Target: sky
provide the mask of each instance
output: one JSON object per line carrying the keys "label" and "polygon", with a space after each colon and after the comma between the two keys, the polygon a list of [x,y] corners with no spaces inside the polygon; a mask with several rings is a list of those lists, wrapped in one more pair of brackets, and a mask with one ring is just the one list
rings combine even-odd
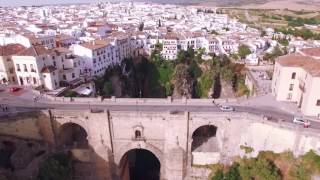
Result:
{"label": "sky", "polygon": [[25,6],[34,5],[51,4],[57,4],[74,3],[84,3],[97,2],[97,0],[0,0],[0,6]]}

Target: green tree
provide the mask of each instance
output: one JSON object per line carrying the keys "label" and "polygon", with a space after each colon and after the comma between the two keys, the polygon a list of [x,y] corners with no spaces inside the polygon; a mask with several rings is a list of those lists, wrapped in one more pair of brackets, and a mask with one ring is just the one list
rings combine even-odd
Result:
{"label": "green tree", "polygon": [[71,172],[71,157],[68,155],[67,154],[59,153],[60,154],[55,154],[51,156],[42,163],[40,165],[38,177],[37,179],[42,180],[70,180],[72,179]]}
{"label": "green tree", "polygon": [[224,180],[224,174],[222,170],[218,170],[215,174],[211,179],[212,180]]}
{"label": "green tree", "polygon": [[244,59],[247,55],[251,54],[251,51],[248,46],[244,45],[240,45],[238,49],[238,53],[241,58]]}
{"label": "green tree", "polygon": [[103,88],[103,94],[106,96],[111,96],[114,91],[113,88],[112,83],[109,81],[108,81],[104,83]]}
{"label": "green tree", "polygon": [[144,27],[144,23],[142,21],[139,25],[139,31],[143,31]]}

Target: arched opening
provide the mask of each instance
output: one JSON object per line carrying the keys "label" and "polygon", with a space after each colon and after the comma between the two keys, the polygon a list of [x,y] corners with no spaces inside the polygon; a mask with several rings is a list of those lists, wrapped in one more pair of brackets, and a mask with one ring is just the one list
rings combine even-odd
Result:
{"label": "arched opening", "polygon": [[214,152],[219,151],[218,147],[217,138],[216,140],[217,127],[212,125],[206,125],[198,128],[193,132],[192,137],[192,142],[191,151],[200,152]]}
{"label": "arched opening", "polygon": [[74,123],[68,123],[63,125],[60,127],[59,136],[59,140],[58,138],[60,145],[61,145],[65,147],[72,148],[88,148],[88,146],[87,133],[85,129],[79,125]]}
{"label": "arched opening", "polygon": [[132,149],[123,155],[120,162],[119,167],[120,176],[121,180],[160,180],[160,162],[158,158],[151,152],[147,150],[143,149]]}

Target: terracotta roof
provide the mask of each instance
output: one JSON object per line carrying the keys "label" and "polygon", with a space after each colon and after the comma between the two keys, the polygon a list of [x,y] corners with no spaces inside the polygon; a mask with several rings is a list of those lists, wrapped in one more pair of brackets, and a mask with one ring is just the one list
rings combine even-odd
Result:
{"label": "terracotta roof", "polygon": [[97,49],[103,48],[104,47],[108,45],[109,43],[108,41],[104,40],[94,40],[93,42],[89,42],[81,44],[80,45],[84,47],[92,50]]}
{"label": "terracotta roof", "polygon": [[11,44],[4,46],[0,46],[0,56],[7,56],[14,55],[21,51],[25,49],[25,47],[19,44]]}
{"label": "terracotta roof", "polygon": [[43,46],[38,45],[36,46],[31,46],[31,47],[19,52],[17,55],[18,56],[35,56],[33,57],[41,55],[48,54],[52,53],[52,51],[47,49]]}
{"label": "terracotta roof", "polygon": [[47,67],[43,67],[43,70],[42,68],[41,73],[50,73],[56,70],[57,69],[53,66],[45,66]]}
{"label": "terracotta roof", "polygon": [[56,36],[56,41],[61,41],[65,40],[76,39],[73,37],[65,34],[61,34]]}
{"label": "terracotta roof", "polygon": [[304,49],[300,51],[305,54],[305,55],[317,57],[320,57],[320,48],[307,48],[309,49]]}
{"label": "terracotta roof", "polygon": [[283,56],[278,58],[277,61],[280,65],[290,67],[300,67],[302,68],[313,76],[320,76],[320,60],[318,60],[308,56],[304,56],[296,53],[294,54]]}

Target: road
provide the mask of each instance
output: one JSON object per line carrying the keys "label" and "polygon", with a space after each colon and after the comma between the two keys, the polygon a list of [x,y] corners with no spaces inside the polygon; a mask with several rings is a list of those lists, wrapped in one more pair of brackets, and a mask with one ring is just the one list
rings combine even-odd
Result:
{"label": "road", "polygon": [[[153,104],[133,103],[119,104],[115,103],[111,104],[93,103],[83,103],[72,102],[64,103],[45,100],[41,100],[40,102],[34,102],[32,98],[25,98],[25,96],[13,96],[7,93],[2,92],[0,95],[0,104],[5,105],[12,109],[16,112],[23,112],[44,109],[79,110],[87,110],[91,109],[92,112],[98,112],[102,110],[121,111],[138,111],[161,112],[168,112],[175,113],[187,111],[192,112],[221,112],[219,105],[215,104],[205,104],[195,105],[179,103],[177,104]],[[255,106],[237,105],[231,105],[235,108],[235,112],[244,112],[254,114],[261,116],[268,117],[268,121],[291,123],[294,115],[284,111],[270,107]],[[320,122],[314,121],[311,124],[311,128],[320,129]],[[0,112],[0,116],[2,114],[5,112]],[[226,103],[222,105],[229,105]]]}

